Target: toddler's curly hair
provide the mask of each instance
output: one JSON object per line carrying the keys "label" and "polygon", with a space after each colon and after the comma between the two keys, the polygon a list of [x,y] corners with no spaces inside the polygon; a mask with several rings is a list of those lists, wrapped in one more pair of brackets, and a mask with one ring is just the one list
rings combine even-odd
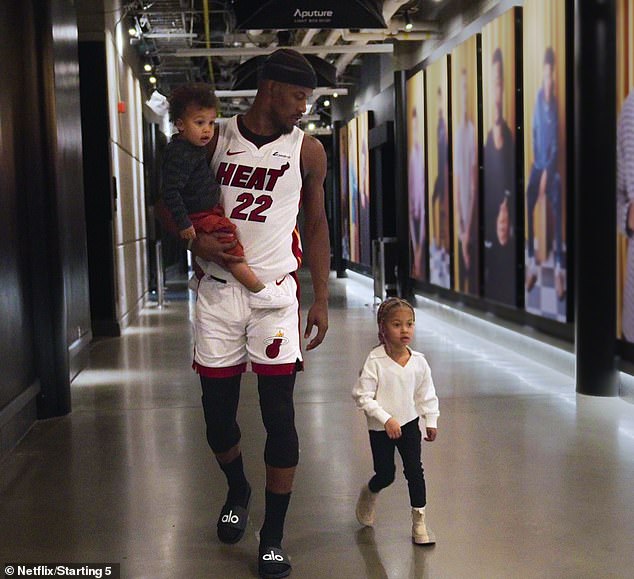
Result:
{"label": "toddler's curly hair", "polygon": [[211,85],[204,83],[188,83],[177,87],[172,91],[168,99],[170,119],[173,123],[178,119],[182,119],[188,106],[193,105],[202,108],[211,108],[218,109],[218,100],[213,91]]}

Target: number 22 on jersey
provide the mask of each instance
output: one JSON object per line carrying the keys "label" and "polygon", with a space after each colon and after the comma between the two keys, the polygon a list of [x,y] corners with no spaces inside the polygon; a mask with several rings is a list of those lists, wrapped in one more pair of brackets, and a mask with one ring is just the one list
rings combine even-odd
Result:
{"label": "number 22 on jersey", "polygon": [[255,196],[249,192],[243,192],[237,196],[236,200],[238,203],[233,209],[229,218],[241,220],[259,222],[266,222],[267,216],[263,213],[271,207],[273,200],[271,196],[266,194]]}

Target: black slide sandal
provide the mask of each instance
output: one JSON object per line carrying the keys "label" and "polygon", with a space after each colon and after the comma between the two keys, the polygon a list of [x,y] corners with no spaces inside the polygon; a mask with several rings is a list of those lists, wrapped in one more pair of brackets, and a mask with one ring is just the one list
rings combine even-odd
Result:
{"label": "black slide sandal", "polygon": [[220,513],[217,524],[217,534],[220,541],[227,544],[233,544],[238,542],[244,535],[247,525],[250,499],[251,495],[251,488],[249,485],[246,504],[246,508],[236,504],[225,503]]}
{"label": "black slide sandal", "polygon": [[258,568],[259,575],[263,579],[280,579],[289,576],[292,569],[290,561],[286,554],[280,547],[265,547],[261,546],[259,551]]}

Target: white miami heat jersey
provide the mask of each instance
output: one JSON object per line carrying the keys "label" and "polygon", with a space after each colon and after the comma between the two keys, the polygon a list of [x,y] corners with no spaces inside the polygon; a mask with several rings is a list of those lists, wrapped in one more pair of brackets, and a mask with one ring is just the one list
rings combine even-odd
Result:
{"label": "white miami heat jersey", "polygon": [[[259,148],[241,134],[235,116],[219,127],[219,135],[211,166],[221,189],[220,202],[224,208],[225,214],[237,227],[239,239],[244,247],[246,261],[263,283],[268,283],[296,270],[301,264],[301,246],[297,224],[297,217],[300,205],[302,181],[300,165],[300,155],[304,132],[297,127],[287,134]],[[235,282],[230,273],[214,264],[211,270],[212,275]]]}

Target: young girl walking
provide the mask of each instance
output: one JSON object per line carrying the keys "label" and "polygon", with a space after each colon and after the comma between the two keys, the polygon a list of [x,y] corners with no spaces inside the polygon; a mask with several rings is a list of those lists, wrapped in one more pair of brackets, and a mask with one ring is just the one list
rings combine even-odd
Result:
{"label": "young girl walking", "polygon": [[366,415],[375,473],[367,485],[363,485],[356,507],[356,515],[360,524],[373,527],[378,493],[392,483],[395,477],[395,447],[401,456],[408,485],[412,515],[412,541],[417,544],[434,544],[435,540],[425,521],[426,491],[421,458],[421,431],[419,427],[419,415],[425,420],[425,440],[431,442],[436,439],[439,406],[429,366],[423,354],[410,349],[409,345],[413,337],[415,320],[414,310],[407,301],[397,298],[389,298],[380,305],[377,314],[379,345],[370,352],[352,394],[357,405]]}

